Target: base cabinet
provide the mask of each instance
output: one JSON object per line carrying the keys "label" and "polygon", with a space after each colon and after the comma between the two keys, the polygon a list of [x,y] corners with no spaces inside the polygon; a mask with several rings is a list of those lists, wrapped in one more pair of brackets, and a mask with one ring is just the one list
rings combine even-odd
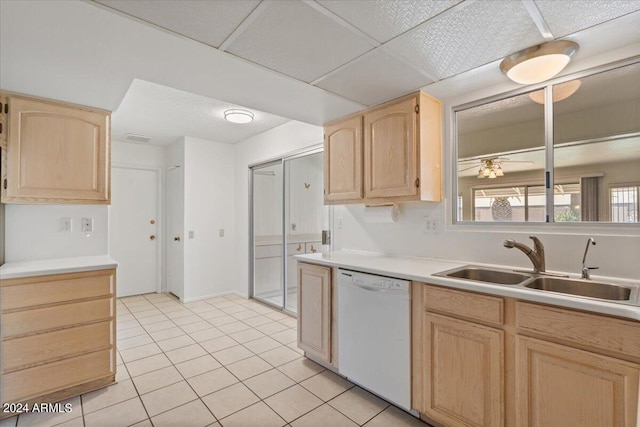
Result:
{"label": "base cabinet", "polygon": [[[115,383],[116,364],[115,287],[115,269],[9,279],[2,279],[0,286],[0,403],[38,403],[55,402]],[[0,412],[0,418],[12,416],[12,412]]]}
{"label": "base cabinet", "polygon": [[516,342],[516,390],[517,426],[546,427],[564,427],[568,426],[595,427],[609,426],[614,427],[629,427],[636,426],[638,403],[639,365],[569,347],[527,337],[519,336]]}
{"label": "base cabinet", "polygon": [[640,322],[591,313],[414,282],[412,286],[412,406],[427,420],[446,427],[471,426],[564,427],[639,427],[640,353]]}
{"label": "base cabinet", "polygon": [[429,385],[424,392],[423,408],[427,416],[448,426],[502,426],[503,372],[503,331],[445,316],[425,312],[424,316],[425,372],[428,377],[424,382]]}
{"label": "base cabinet", "polygon": [[309,355],[327,363],[331,363],[331,295],[331,268],[303,263],[298,263],[298,347],[303,350]]}

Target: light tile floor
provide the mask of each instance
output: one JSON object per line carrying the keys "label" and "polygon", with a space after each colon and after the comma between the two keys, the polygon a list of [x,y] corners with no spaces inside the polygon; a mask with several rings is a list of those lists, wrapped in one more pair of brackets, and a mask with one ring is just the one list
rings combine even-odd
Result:
{"label": "light tile floor", "polygon": [[30,413],[0,421],[0,427],[32,426],[179,427],[219,426],[228,427],[313,426],[424,427],[428,425],[393,406],[304,357],[296,345],[296,320],[267,306],[235,296],[218,297],[204,301],[184,304],[165,294],[149,294],[119,299],[117,303],[118,331],[117,384],[64,402],[72,405],[72,411],[67,413]]}

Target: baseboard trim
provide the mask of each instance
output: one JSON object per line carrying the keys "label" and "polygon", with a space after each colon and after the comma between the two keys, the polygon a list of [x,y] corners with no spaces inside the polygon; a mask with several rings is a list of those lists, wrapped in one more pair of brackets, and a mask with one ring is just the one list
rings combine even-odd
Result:
{"label": "baseboard trim", "polygon": [[181,299],[181,302],[186,303],[194,302],[213,298],[217,297],[221,297],[230,295],[234,295],[240,297],[244,299],[248,299],[248,296],[236,291],[228,291],[224,292],[216,293],[202,296],[187,298]]}

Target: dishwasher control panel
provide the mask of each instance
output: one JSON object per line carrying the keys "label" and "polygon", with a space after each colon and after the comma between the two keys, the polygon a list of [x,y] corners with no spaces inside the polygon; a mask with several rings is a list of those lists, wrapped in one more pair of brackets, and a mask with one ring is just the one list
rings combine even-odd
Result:
{"label": "dishwasher control panel", "polygon": [[354,285],[361,286],[382,290],[409,291],[409,281],[404,280],[372,275],[362,273],[352,272],[352,282]]}

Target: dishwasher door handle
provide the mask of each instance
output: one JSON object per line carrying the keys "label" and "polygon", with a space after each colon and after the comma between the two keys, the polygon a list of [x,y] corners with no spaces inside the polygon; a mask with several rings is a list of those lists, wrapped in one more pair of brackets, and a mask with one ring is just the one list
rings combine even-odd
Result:
{"label": "dishwasher door handle", "polygon": [[371,286],[363,284],[352,284],[352,286],[366,290],[366,291],[384,293],[403,293],[408,294],[408,290],[396,289],[384,289]]}

